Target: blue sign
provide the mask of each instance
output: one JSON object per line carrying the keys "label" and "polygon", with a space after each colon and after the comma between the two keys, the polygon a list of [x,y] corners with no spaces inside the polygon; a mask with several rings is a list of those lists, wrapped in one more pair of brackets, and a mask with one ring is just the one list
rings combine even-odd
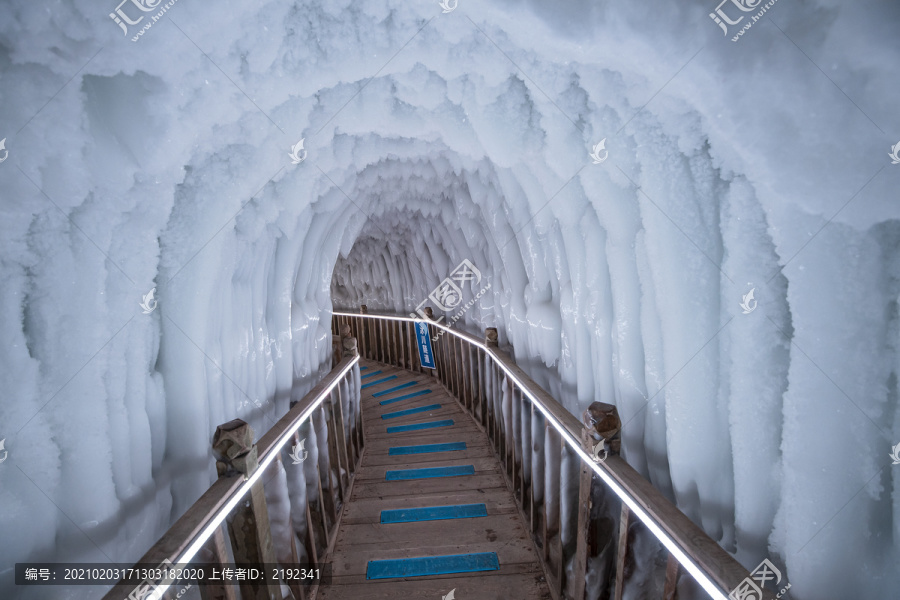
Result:
{"label": "blue sign", "polygon": [[416,322],[416,334],[418,351],[422,367],[432,369],[436,369],[434,359],[428,325],[424,322]]}

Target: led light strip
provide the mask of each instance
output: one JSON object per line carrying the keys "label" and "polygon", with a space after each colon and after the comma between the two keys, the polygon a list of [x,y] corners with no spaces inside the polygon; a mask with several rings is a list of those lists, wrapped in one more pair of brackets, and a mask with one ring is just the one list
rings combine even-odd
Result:
{"label": "led light strip", "polygon": [[[240,486],[231,498],[218,511],[208,523],[194,541],[175,562],[176,565],[189,563],[227,516],[237,505],[243,497],[258,480],[290,439],[313,412],[345,377],[352,367],[358,363],[360,359],[358,354],[339,374],[335,379],[300,416],[293,425],[278,438],[267,455],[263,458],[255,472]],[[173,582],[159,584],[147,598],[151,600],[159,600]]]}
{"label": "led light strip", "polygon": [[[582,449],[581,445],[555,416],[551,414],[525,384],[514,375],[494,354],[491,348],[480,342],[474,341],[467,336],[461,335],[452,329],[441,324],[420,319],[452,334],[485,351],[513,382],[523,391],[579,457],[591,467],[629,508],[648,528],[679,562],[697,581],[710,596],[717,600],[729,600],[727,595],[709,577],[683,550],[673,538],[658,525],[655,519],[650,516],[630,494]],[[333,312],[334,315],[361,318],[372,318],[399,321],[416,322],[421,320],[404,317],[393,317],[378,315]]]}

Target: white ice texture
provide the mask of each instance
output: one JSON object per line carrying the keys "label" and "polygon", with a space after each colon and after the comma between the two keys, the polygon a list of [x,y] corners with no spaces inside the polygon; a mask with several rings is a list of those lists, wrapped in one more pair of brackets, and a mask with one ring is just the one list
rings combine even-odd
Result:
{"label": "white ice texture", "polygon": [[[718,0],[628,2],[463,0],[446,15],[436,1],[360,0],[177,2],[133,43],[110,17],[117,2],[7,0],[0,5],[0,134],[10,155],[0,165],[0,434],[9,454],[0,467],[0,597],[79,599],[98,597],[96,587],[42,588],[28,594],[11,586],[15,561],[134,561],[215,478],[210,443],[216,424],[243,417],[261,434],[330,367],[331,308],[409,313],[465,258],[478,267],[491,289],[455,325],[476,333],[495,325],[526,371],[576,415],[596,400],[615,403],[624,419],[624,457],[749,569],[767,557],[783,567],[793,599],[896,598],[900,575],[900,470],[887,456],[900,439],[898,403],[900,259],[900,168],[886,155],[900,139],[900,4],[873,0],[778,2],[736,43],[709,18]],[[608,160],[594,165],[588,152],[605,138]],[[305,498],[308,489],[296,475],[288,481],[291,498]],[[145,315],[138,303],[154,287],[159,307]],[[295,166],[288,152],[302,138],[308,156]],[[758,305],[747,315],[739,302],[752,288]]]}

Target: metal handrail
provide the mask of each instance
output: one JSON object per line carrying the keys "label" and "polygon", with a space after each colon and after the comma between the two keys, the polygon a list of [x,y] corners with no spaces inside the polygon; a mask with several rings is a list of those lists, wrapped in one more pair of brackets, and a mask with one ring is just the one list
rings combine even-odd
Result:
{"label": "metal handrail", "polygon": [[[141,558],[138,564],[164,565],[167,561],[173,565],[184,565],[190,562],[231,512],[251,489],[304,423],[340,383],[361,358],[357,355],[345,357],[271,428],[257,442],[259,466],[246,480],[240,474],[217,479],[210,487]],[[136,584],[122,580],[104,596],[104,600],[121,600],[128,597]],[[151,598],[161,598],[172,584],[168,580],[156,585]]]}
{"label": "metal handrail", "polygon": [[[475,336],[434,321],[393,315],[332,311],[333,316],[378,319],[413,323],[425,322],[458,338],[486,353],[520,389],[556,430],[569,447],[629,508],[709,595],[716,600],[729,600],[729,591],[749,575],[748,571],[620,457],[612,455],[599,464],[585,451],[580,440],[583,424],[528,376],[504,351],[486,344]],[[775,598],[768,591],[764,591],[763,599]]]}

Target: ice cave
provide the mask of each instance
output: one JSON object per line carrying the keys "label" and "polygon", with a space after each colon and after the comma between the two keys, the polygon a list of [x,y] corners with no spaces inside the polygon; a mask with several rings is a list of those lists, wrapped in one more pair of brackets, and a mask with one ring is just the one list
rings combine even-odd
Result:
{"label": "ice cave", "polygon": [[[426,304],[447,328],[484,340],[487,328],[532,383],[577,420],[597,402],[614,406],[621,421],[619,460],[731,561],[750,572],[765,561],[777,569],[779,583],[757,580],[769,599],[900,599],[900,2],[821,0],[594,0],[261,0],[256,2],[3,0],[0,11],[0,599],[83,600],[106,597],[112,586],[23,580],[26,565],[136,564],[221,477],[213,445],[218,426],[241,419],[260,437],[313,392],[335,363],[333,314],[420,318]],[[301,534],[311,505],[352,474],[337,469],[312,483],[337,442],[318,416],[300,424],[311,460],[291,470],[290,445],[268,457],[265,493],[274,548]],[[558,558],[559,590],[539,576],[542,592],[515,597],[589,600],[662,598],[662,586],[639,574],[657,552],[639,535],[629,542],[630,574],[610,576],[591,554],[595,531],[580,565]],[[408,598],[513,598],[515,569],[504,569],[506,547],[496,574],[410,577]],[[708,593],[682,558],[668,598],[760,600],[749,588]],[[367,369],[381,368],[359,347],[343,391],[344,411],[368,412]],[[539,417],[503,374],[490,388],[508,396],[498,417],[508,432]],[[432,301],[461,263],[476,268],[481,291],[460,286],[462,311],[443,312]],[[546,450],[521,426],[508,440],[524,449],[525,470]],[[579,507],[546,489],[546,503],[557,502],[560,531],[578,521]],[[588,510],[593,506],[611,464],[587,466]],[[390,596],[366,575],[345,576],[361,599]],[[347,598],[322,586],[312,596],[281,584],[270,599]],[[580,455],[563,442],[561,469],[578,472]],[[195,584],[164,598],[219,598]],[[528,504],[512,501],[502,518],[528,521]],[[539,543],[527,538],[521,547],[542,567]],[[497,459],[486,444],[476,466]],[[382,441],[368,436],[363,461]]]}

